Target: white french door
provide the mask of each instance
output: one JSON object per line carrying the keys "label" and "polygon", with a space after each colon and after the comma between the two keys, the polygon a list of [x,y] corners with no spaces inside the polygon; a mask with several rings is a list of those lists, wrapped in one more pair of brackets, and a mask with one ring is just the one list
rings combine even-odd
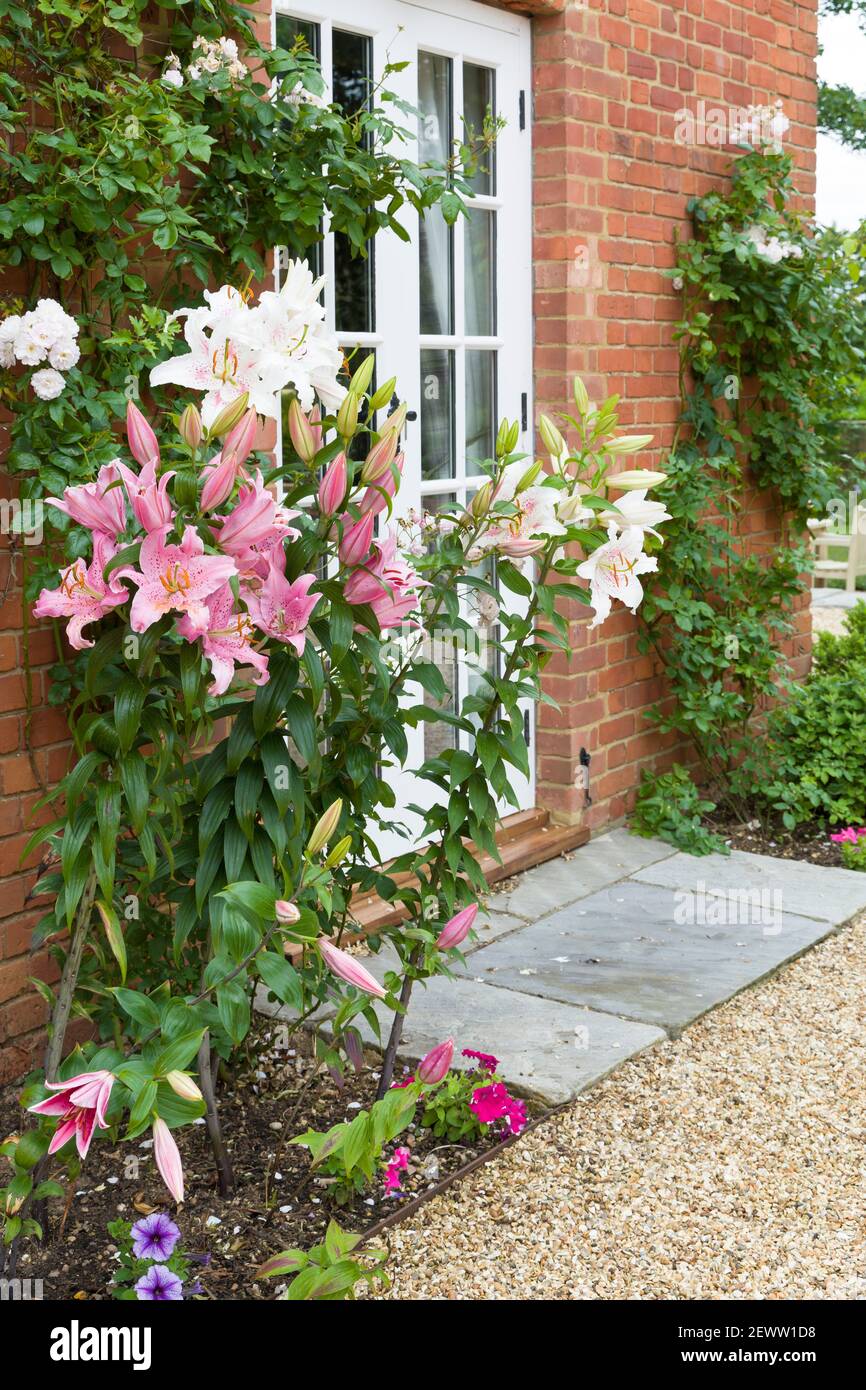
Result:
{"label": "white french door", "polygon": [[[480,132],[487,113],[505,121],[491,153],[482,155],[474,175],[472,211],[449,228],[437,208],[421,219],[409,208],[400,213],[411,240],[380,232],[366,260],[352,257],[343,237],[325,235],[316,269],[325,273],[327,322],[346,351],[375,352],[377,381],[397,376],[399,395],[411,408],[404,436],[406,463],[396,510],[441,510],[467,501],[484,478],[477,461],[493,457],[498,418],[519,419],[522,449],[532,448],[531,167],[529,122],[530,26],[527,19],[468,0],[439,0],[426,5],[405,0],[311,0],[276,0],[276,39],[286,49],[300,33],[319,62],[331,97],[350,110],[359,108],[388,62],[408,65],[388,78],[387,87],[418,110],[417,139],[395,145],[395,152],[423,164],[444,162],[467,131]],[[463,736],[439,720],[408,731],[411,746],[405,769],[391,774],[400,807],[428,803],[432,789],[413,776],[411,769]],[[458,710],[463,697],[478,680],[478,655],[466,657],[439,640],[434,653],[449,690],[445,708]],[[513,778],[521,807],[533,804],[534,778]],[[399,836],[379,835],[378,846],[383,858],[407,848]],[[527,710],[526,729],[530,767],[534,765],[532,714]],[[415,830],[414,818],[399,808],[395,816]],[[473,627],[484,637],[482,617],[468,612]],[[482,640],[480,661],[494,659]]]}

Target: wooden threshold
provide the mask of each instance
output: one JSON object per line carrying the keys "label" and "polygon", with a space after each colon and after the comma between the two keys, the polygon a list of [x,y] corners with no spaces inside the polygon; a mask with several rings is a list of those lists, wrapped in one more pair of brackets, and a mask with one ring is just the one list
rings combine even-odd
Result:
{"label": "wooden threshold", "polygon": [[[488,883],[492,884],[554,858],[587,842],[590,837],[589,830],[582,826],[559,826],[551,823],[549,812],[536,808],[512,814],[503,818],[496,833],[496,840],[502,863],[497,863],[489,853],[476,851],[470,843],[470,847]],[[388,903],[374,894],[359,894],[352,898],[351,913],[359,936],[397,925],[409,915],[404,905]],[[393,876],[400,887],[418,881],[407,872]]]}

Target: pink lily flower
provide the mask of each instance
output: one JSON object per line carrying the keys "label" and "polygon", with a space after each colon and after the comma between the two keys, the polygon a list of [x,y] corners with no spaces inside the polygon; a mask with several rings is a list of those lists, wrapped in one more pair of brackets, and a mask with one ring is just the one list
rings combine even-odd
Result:
{"label": "pink lily flower", "polygon": [[460,911],[445,924],[437,939],[437,947],[441,950],[453,949],[458,946],[464,941],[472,927],[478,912],[478,903],[467,906]]}
{"label": "pink lily flower", "polygon": [[223,451],[212,458],[202,471],[203,483],[200,500],[201,511],[206,513],[224,504],[231,495],[240,472],[240,466],[236,461],[236,457]]}
{"label": "pink lily flower", "polygon": [[240,574],[266,578],[272,558],[282,551],[282,542],[287,538],[296,538],[301,533],[289,523],[297,514],[280,507],[263,483],[261,473],[257,470],[251,483],[241,487],[232,511],[223,521],[219,534],[220,547],[236,560]]}
{"label": "pink lily flower", "polygon": [[176,1202],[182,1202],[184,1198],[184,1181],[181,1157],[176,1143],[167,1124],[161,1117],[155,1115],[152,1128],[154,1158],[158,1169],[169,1191]]}
{"label": "pink lily flower", "polygon": [[362,568],[356,569],[345,584],[344,597],[348,603],[354,605],[365,604],[371,606],[381,630],[401,625],[418,606],[420,588],[429,587],[398,554],[396,538],[389,533],[374,544],[372,560]]}
{"label": "pink lily flower", "polygon": [[135,517],[148,533],[171,525],[174,520],[174,513],[167,492],[168,483],[175,475],[174,471],[167,471],[157,480],[156,469],[157,459],[152,459],[143,466],[138,476],[127,466],[118,460],[117,469],[122,478]]}
{"label": "pink lily flower", "polygon": [[382,985],[365,969],[355,957],[335,946],[326,938],[319,938],[316,942],[323,960],[331,973],[364,992],[379,998],[386,998],[386,992]]}
{"label": "pink lily flower", "polygon": [[228,583],[208,596],[204,600],[209,616],[207,629],[202,633],[185,613],[178,623],[178,632],[192,642],[201,636],[203,653],[210,662],[214,678],[208,693],[214,696],[224,694],[234,675],[236,665],[253,667],[258,673],[254,683],[261,686],[269,681],[268,656],[253,646],[254,629],[248,614],[236,612],[234,595]]}
{"label": "pink lily flower", "polygon": [[159,443],[153,430],[138,407],[130,400],[127,406],[127,437],[133,457],[142,465],[158,462],[160,457]]}
{"label": "pink lily flower", "polygon": [[306,641],[305,631],[313,611],[320,600],[320,595],[309,596],[308,590],[317,580],[314,574],[301,575],[291,584],[275,564],[271,564],[266,579],[258,590],[245,592],[245,600],[251,617],[258,628],[269,635],[292,646],[300,657],[303,652]]}
{"label": "pink lily flower", "polygon": [[203,542],[194,527],[186,526],[181,544],[165,544],[169,527],[163,527],[148,534],[141,547],[138,571],[130,567],[117,571],[139,586],[130,610],[130,624],[134,632],[143,632],[169,612],[177,611],[187,614],[192,627],[198,634],[206,631],[210,622],[210,612],[204,600],[223,586],[236,571],[233,559],[229,556],[205,555]]}
{"label": "pink lily flower", "polygon": [[78,1153],[82,1160],[86,1158],[95,1129],[107,1129],[106,1113],[115,1076],[108,1070],[98,1070],[80,1074],[65,1081],[46,1084],[47,1089],[58,1093],[28,1108],[30,1112],[59,1118],[61,1122],[55,1131],[48,1148],[48,1155],[54,1154],[74,1136]]}
{"label": "pink lily flower", "polygon": [[112,538],[98,531],[94,537],[94,555],[88,567],[83,560],[76,560],[61,572],[60,587],[55,590],[42,589],[33,610],[34,617],[69,618],[65,634],[73,650],[83,650],[95,644],[82,636],[83,628],[129,599],[128,590],[119,583],[120,572],[114,572],[107,583],[103,576],[104,567],[118,551]]}
{"label": "pink lily flower", "polygon": [[417,1068],[416,1073],[417,1079],[426,1084],[436,1084],[444,1079],[451,1067],[454,1051],[454,1040],[450,1038],[435,1047],[422,1059]]}
{"label": "pink lily flower", "polygon": [[48,497],[46,501],[69,516],[72,520],[94,531],[104,532],[114,538],[126,528],[126,516],[123,495],[119,486],[121,465],[118,459],[101,467],[95,481],[65,489],[63,498]]}

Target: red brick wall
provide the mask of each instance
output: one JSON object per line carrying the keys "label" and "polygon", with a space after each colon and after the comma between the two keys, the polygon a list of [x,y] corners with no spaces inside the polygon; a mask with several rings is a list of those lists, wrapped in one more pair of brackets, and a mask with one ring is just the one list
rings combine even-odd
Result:
{"label": "red brick wall", "polygon": [[[720,177],[728,158],[718,150],[674,144],[674,112],[700,98],[725,106],[782,98],[794,125],[788,137],[797,148],[804,197],[813,195],[816,0],[678,0],[660,5],[643,0],[598,0],[562,6],[562,0],[508,0],[509,7],[534,14],[534,61],[536,397],[538,409],[557,409],[568,397],[572,375],[581,373],[595,398],[619,391],[624,426],[654,432],[661,452],[670,442],[676,411],[676,356],[669,337],[678,302],[660,271],[671,264],[674,227],[686,232],[685,202]],[[26,730],[19,553],[12,563],[7,537],[0,537],[0,929],[0,1082],[24,1072],[41,1049],[45,1006],[26,981],[31,974],[52,978],[45,955],[27,956],[30,933],[40,913],[26,902],[35,877],[33,863],[20,869],[18,858],[35,823],[40,781],[51,785],[65,770],[69,751],[61,715],[45,706],[52,653],[50,631],[33,632],[30,657],[36,714]],[[560,713],[542,708],[538,733],[538,799],[561,817],[600,827],[624,815],[644,764],[665,759],[662,740],[642,720],[641,711],[664,694],[650,659],[637,657],[634,619],[620,611],[598,633],[589,633],[585,617],[575,617],[573,657],[555,659],[548,688],[563,707]],[[593,806],[587,813],[574,783],[581,746],[590,752]],[[771,541],[777,519],[756,501],[748,516],[756,540]],[[797,662],[808,665],[808,611],[804,606]]]}
{"label": "red brick wall", "polygon": [[[595,400],[618,392],[623,426],[655,435],[656,451],[639,459],[644,466],[658,465],[671,441],[677,413],[677,357],[670,326],[678,316],[678,297],[662,272],[673,263],[673,232],[689,235],[686,201],[717,183],[736,152],[675,142],[675,113],[704,99],[708,106],[739,107],[782,99],[792,124],[784,143],[795,150],[804,205],[811,208],[814,191],[816,0],[681,0],[660,4],[639,0],[556,0],[543,15],[534,4],[534,215],[536,408],[556,410],[570,397],[571,378],[580,373]],[[619,607],[601,629],[590,633],[585,610],[573,604],[573,655],[557,655],[549,669],[548,688],[562,709],[540,708],[538,734],[538,800],[562,820],[585,820],[594,830],[618,820],[630,809],[643,766],[668,766],[675,752],[643,719],[643,710],[665,696],[655,661],[637,653],[636,620]],[[769,546],[778,530],[778,520],[763,498],[752,498],[746,524],[755,543]],[[798,603],[798,634],[790,649],[800,674],[808,668],[810,643],[808,598]],[[591,754],[591,809],[574,783],[581,747]]]}

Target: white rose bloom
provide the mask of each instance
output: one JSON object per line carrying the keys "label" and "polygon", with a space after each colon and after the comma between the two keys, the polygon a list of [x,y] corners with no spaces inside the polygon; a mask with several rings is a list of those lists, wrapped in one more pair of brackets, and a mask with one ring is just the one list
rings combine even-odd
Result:
{"label": "white rose bloom", "polygon": [[34,391],[39,398],[46,401],[52,400],[59,396],[65,388],[65,380],[61,373],[50,368],[46,368],[34,373],[31,379],[31,385]]}
{"label": "white rose bloom", "polygon": [[181,72],[178,68],[168,68],[162,75],[161,79],[164,85],[175,88],[180,88],[183,84],[183,76]]}
{"label": "white rose bloom", "polygon": [[52,348],[49,353],[50,366],[60,371],[67,371],[76,365],[80,358],[80,349],[74,340],[66,340],[60,339]]}
{"label": "white rose bloom", "polygon": [[35,366],[45,360],[48,349],[41,337],[37,336],[29,325],[21,328],[15,340],[14,350],[17,360],[25,366]]}

